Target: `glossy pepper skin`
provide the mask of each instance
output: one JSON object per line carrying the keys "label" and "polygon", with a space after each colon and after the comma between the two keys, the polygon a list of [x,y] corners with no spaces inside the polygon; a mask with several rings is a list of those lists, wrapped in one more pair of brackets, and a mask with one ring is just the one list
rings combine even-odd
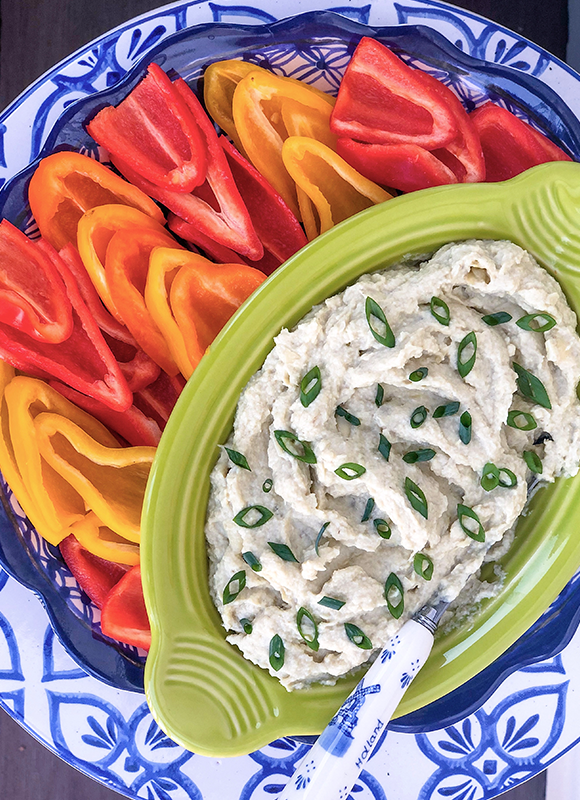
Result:
{"label": "glossy pepper skin", "polygon": [[109,204],[126,205],[140,210],[161,224],[165,223],[164,216],[158,206],[143,192],[94,159],[72,151],[61,151],[44,158],[40,161],[31,179],[28,192],[31,209],[43,237],[58,250],[70,242],[76,246],[78,221],[87,210],[99,205]]}
{"label": "glossy pepper skin", "polygon": [[139,544],[130,542],[119,536],[101,521],[94,512],[88,511],[84,518],[72,526],[72,534],[86,551],[106,561],[119,565],[133,566],[140,563],[140,549]]}
{"label": "glossy pepper skin", "polygon": [[102,608],[106,598],[111,590],[127,572],[126,568],[108,559],[107,560],[87,550],[77,539],[73,534],[69,534],[59,545],[60,552],[65,562],[81,588],[94,603],[97,607]]}
{"label": "glossy pepper skin", "polygon": [[101,617],[101,629],[105,635],[149,651],[151,643],[151,633],[143,595],[140,566],[138,565],[127,572],[109,593],[103,605]]}
{"label": "glossy pepper skin", "polygon": [[141,176],[159,187],[188,193],[205,180],[207,169],[206,152],[202,134],[196,121],[185,102],[163,70],[156,63],[151,63],[148,67],[146,76],[117,107],[109,106],[101,110],[87,126],[88,133],[112,155],[120,158]]}

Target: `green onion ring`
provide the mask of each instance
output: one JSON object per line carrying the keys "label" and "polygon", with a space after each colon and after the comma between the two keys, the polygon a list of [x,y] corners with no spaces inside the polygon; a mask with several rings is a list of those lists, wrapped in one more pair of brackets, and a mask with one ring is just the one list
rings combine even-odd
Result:
{"label": "green onion ring", "polygon": [[[401,616],[404,610],[404,590],[401,581],[395,573],[391,572],[385,583],[384,591],[384,595],[387,605],[392,616],[397,619]],[[395,592],[398,599],[398,603],[393,603],[391,598]]]}
{"label": "green onion ring", "polygon": [[[365,314],[369,328],[374,338],[381,344],[387,347],[391,348],[395,346],[395,337],[385,315],[383,310],[377,302],[370,297],[367,297],[365,303]],[[384,334],[376,330],[371,323],[373,318],[378,320],[384,327]]]}
{"label": "green onion ring", "polygon": [[302,379],[300,385],[300,400],[303,407],[307,407],[314,401],[321,391],[322,386],[320,368],[315,366],[307,372]]}

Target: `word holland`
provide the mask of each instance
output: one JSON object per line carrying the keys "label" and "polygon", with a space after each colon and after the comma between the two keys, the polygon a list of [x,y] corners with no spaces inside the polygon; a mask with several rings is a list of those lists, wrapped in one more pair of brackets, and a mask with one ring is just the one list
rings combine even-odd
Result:
{"label": "word holland", "polygon": [[367,740],[359,758],[357,759],[356,764],[357,767],[362,768],[363,763],[364,763],[372,751],[372,747],[376,741],[378,734],[384,726],[384,722],[378,719],[374,730],[370,737]]}

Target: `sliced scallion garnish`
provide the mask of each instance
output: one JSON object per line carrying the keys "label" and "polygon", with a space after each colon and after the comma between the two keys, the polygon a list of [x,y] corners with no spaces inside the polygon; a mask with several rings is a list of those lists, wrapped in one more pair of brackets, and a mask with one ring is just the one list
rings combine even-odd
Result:
{"label": "sliced scallion garnish", "polygon": [[243,559],[253,571],[258,572],[262,570],[262,566],[260,562],[254,554],[249,551],[247,551],[241,554]]}
{"label": "sliced scallion garnish", "polygon": [[431,314],[443,325],[448,326],[450,322],[450,311],[447,303],[437,296],[432,296],[430,303]]}
{"label": "sliced scallion garnish", "polygon": [[440,418],[449,416],[453,415],[457,413],[460,407],[460,403],[456,401],[453,401],[437,407],[433,413],[433,418]]}
{"label": "sliced scallion garnish", "polygon": [[308,442],[300,440],[297,436],[289,431],[283,430],[277,430],[273,432],[277,442],[284,451],[295,458],[306,463],[311,464],[317,463],[316,457],[311,446]]}
{"label": "sliced scallion garnish", "polygon": [[246,618],[242,618],[241,620],[240,618],[240,623],[244,631],[247,635],[251,634],[253,630],[253,628],[252,624],[250,620]]}
{"label": "sliced scallion garnish", "polygon": [[312,650],[318,651],[319,647],[318,636],[318,626],[312,614],[305,608],[301,607],[298,611],[296,619],[296,624],[301,637]]}
{"label": "sliced scallion garnish", "polygon": [[[261,526],[271,519],[273,516],[273,512],[261,505],[254,505],[242,509],[232,520],[238,525],[245,528],[256,528]],[[255,514],[259,514],[257,518],[255,518]],[[254,517],[254,521],[249,521]]]}
{"label": "sliced scallion garnish", "polygon": [[330,523],[329,521],[323,524],[318,533],[315,543],[315,552],[318,557],[319,555],[319,545],[323,535]]}
{"label": "sliced scallion garnish", "polygon": [[537,423],[534,417],[531,413],[519,410],[513,410],[508,413],[507,420],[507,425],[513,428],[524,431],[529,431],[534,429],[537,427]]}
{"label": "sliced scallion garnish", "polygon": [[472,418],[469,412],[465,411],[460,417],[459,432],[459,436],[461,440],[464,444],[469,444],[471,440],[472,432]]}
{"label": "sliced scallion garnish", "polygon": [[542,474],[543,470],[542,462],[536,452],[530,451],[523,451],[523,457],[527,465],[531,471],[537,474]]}
{"label": "sliced scallion garnish", "polygon": [[242,453],[224,446],[224,448],[229,458],[235,465],[247,470],[251,471],[250,467],[245,456]]}
{"label": "sliced scallion garnish", "polygon": [[268,542],[268,544],[275,554],[285,561],[299,563],[289,546],[283,543]]}
{"label": "sliced scallion garnish", "polygon": [[428,409],[424,406],[420,406],[415,409],[411,415],[410,419],[410,423],[411,427],[415,429],[421,426],[425,421],[428,415]]}
{"label": "sliced scallion garnish", "polygon": [[470,373],[474,366],[476,360],[477,346],[477,338],[475,332],[473,330],[463,338],[459,344],[457,354],[457,369],[461,377],[464,378]]}
{"label": "sliced scallion garnish", "polygon": [[384,387],[379,383],[377,386],[375,397],[375,404],[377,407],[381,407],[383,403],[384,397]]}
{"label": "sliced scallion garnish", "polygon": [[517,382],[518,388],[521,394],[528,399],[548,409],[552,408],[546,389],[540,379],[524,368],[515,362],[512,362],[512,366],[517,375]]}
{"label": "sliced scallion garnish", "polygon": [[238,596],[246,585],[246,574],[244,570],[241,570],[234,574],[227,583],[223,591],[223,604],[225,605],[234,601]]}
{"label": "sliced scallion garnish", "polygon": [[499,486],[506,488],[514,488],[517,484],[517,477],[514,472],[505,467],[503,468],[499,468]]}
{"label": "sliced scallion garnish", "polygon": [[387,438],[382,434],[380,433],[378,450],[386,461],[389,461],[389,459],[391,448],[391,444]]}
{"label": "sliced scallion garnish", "polygon": [[323,596],[317,603],[321,605],[330,608],[334,610],[339,610],[345,605],[345,601],[342,601],[332,597],[327,596]]}
{"label": "sliced scallion garnish", "polygon": [[405,493],[412,507],[426,519],[428,519],[428,504],[425,495],[418,485],[409,478],[405,478],[404,487]]}
{"label": "sliced scallion garnish", "polygon": [[[522,330],[543,333],[551,329],[557,324],[555,318],[547,312],[536,312],[538,313],[527,314],[516,321],[516,323]],[[534,324],[538,318],[544,319],[544,323]]]}
{"label": "sliced scallion garnish", "polygon": [[359,418],[347,411],[344,407],[339,405],[335,411],[336,416],[342,417],[348,422],[354,426],[360,426],[361,422]]}
{"label": "sliced scallion garnish", "polygon": [[[374,338],[380,343],[390,348],[395,347],[395,337],[385,315],[383,310],[377,302],[370,297],[367,297],[365,303],[365,314],[369,328]],[[378,321],[380,327],[374,322],[375,328],[372,321]]]}
{"label": "sliced scallion garnish", "polygon": [[346,462],[333,471],[341,478],[348,481],[361,477],[366,472],[366,468],[363,466],[354,462]]}
{"label": "sliced scallion garnish", "polygon": [[482,316],[482,321],[489,326],[493,326],[492,327],[509,322],[513,318],[509,313],[502,311]]}
{"label": "sliced scallion garnish", "polygon": [[487,462],[484,466],[480,483],[482,487],[487,492],[491,491],[499,485],[499,470],[497,466],[491,462]]}
{"label": "sliced scallion garnish", "polygon": [[307,407],[314,401],[321,391],[322,386],[320,370],[318,366],[315,366],[305,374],[300,383],[300,401],[303,407]]}
{"label": "sliced scallion garnish", "polygon": [[430,448],[426,448],[418,450],[409,452],[403,455],[403,460],[407,463],[413,464],[414,463],[428,461],[432,459],[436,454],[434,450]]}
{"label": "sliced scallion garnish", "polygon": [[401,581],[395,573],[391,572],[385,583],[384,591],[384,595],[387,605],[392,616],[397,619],[401,616],[404,610],[404,590]]}
{"label": "sliced scallion garnish", "polygon": [[284,664],[285,656],[285,649],[284,642],[278,634],[275,634],[272,638],[269,645],[269,660],[270,664],[275,671],[279,671]]}
{"label": "sliced scallion garnish", "polygon": [[[458,504],[457,507],[458,521],[463,531],[471,538],[477,541],[481,542],[485,541],[485,532],[482,524],[476,512],[471,508],[462,504]],[[468,524],[467,520],[472,520],[476,525]]]}
{"label": "sliced scallion garnish", "polygon": [[389,539],[391,536],[391,528],[388,522],[383,519],[377,518],[373,520],[373,524],[377,533],[381,538],[385,539]]}
{"label": "sliced scallion garnish", "polygon": [[424,553],[419,552],[415,554],[413,563],[415,572],[421,577],[428,581],[432,578],[434,567],[432,559]]}
{"label": "sliced scallion garnish", "polygon": [[369,520],[375,504],[374,498],[370,497],[367,501],[363,515],[360,522],[365,522]]}
{"label": "sliced scallion garnish", "polygon": [[273,486],[273,480],[269,478],[263,482],[262,487],[262,491],[266,493],[270,492]]}
{"label": "sliced scallion garnish", "polygon": [[414,382],[420,382],[423,378],[427,376],[428,372],[428,367],[421,367],[409,374],[409,379]]}
{"label": "sliced scallion garnish", "polygon": [[346,623],[344,625],[346,634],[351,642],[352,642],[361,649],[372,649],[372,642],[359,627],[352,623]]}

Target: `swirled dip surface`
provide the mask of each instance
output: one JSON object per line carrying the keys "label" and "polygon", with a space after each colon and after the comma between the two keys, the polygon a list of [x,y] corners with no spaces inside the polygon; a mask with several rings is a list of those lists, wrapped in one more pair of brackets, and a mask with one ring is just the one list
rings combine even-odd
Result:
{"label": "swirled dip surface", "polygon": [[[313,310],[291,331],[282,331],[261,370],[250,380],[239,401],[233,432],[213,471],[206,531],[210,561],[210,587],[230,640],[249,659],[277,676],[289,690],[315,681],[332,682],[366,662],[411,614],[436,594],[454,599],[485,559],[487,551],[509,533],[526,502],[528,480],[540,469],[543,481],[577,473],[580,456],[580,406],[575,392],[580,375],[580,340],[575,332],[576,320],[557,282],[524,251],[510,242],[469,242],[445,246],[421,266],[399,266],[368,275]],[[385,345],[386,329],[377,306],[383,311],[394,336],[394,346]],[[310,395],[301,402],[301,385]]]}

